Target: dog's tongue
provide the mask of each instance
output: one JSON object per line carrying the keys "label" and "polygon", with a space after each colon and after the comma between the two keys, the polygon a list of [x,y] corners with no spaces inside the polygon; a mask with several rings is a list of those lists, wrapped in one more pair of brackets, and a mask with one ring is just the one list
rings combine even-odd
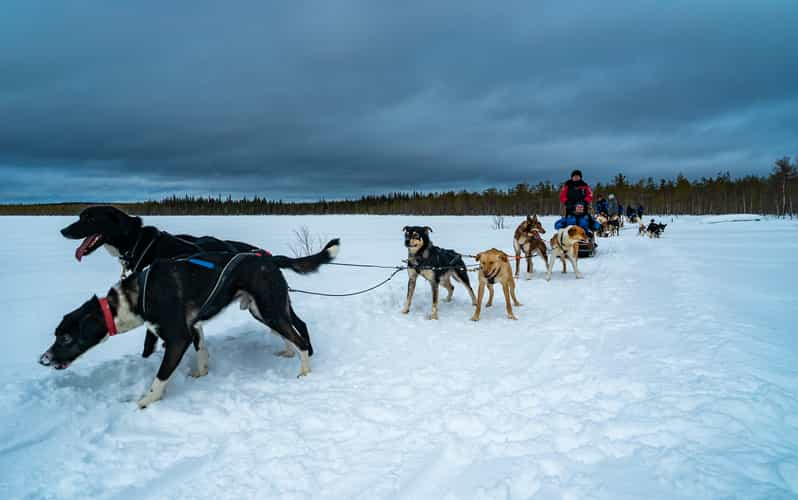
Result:
{"label": "dog's tongue", "polygon": [[95,242],[99,239],[100,235],[98,234],[87,236],[80,245],[75,252],[75,258],[80,262],[82,258]]}

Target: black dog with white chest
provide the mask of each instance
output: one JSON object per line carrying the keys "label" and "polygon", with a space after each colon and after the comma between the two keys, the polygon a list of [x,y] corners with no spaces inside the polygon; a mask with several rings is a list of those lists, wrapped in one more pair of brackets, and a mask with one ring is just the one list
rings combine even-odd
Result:
{"label": "black dog with white chest", "polygon": [[[86,208],[81,212],[77,221],[62,229],[61,234],[66,238],[83,240],[74,253],[78,261],[103,246],[113,256],[118,258],[122,266],[122,276],[141,271],[158,259],[183,257],[203,252],[229,252],[236,253],[258,251],[257,247],[239,241],[223,240],[208,236],[197,237],[185,234],[175,235],[160,230],[153,226],[144,226],[141,218],[129,215],[114,207],[101,205]],[[157,336],[148,330],[142,355],[145,359],[154,352],[157,344]]]}
{"label": "black dog with white chest", "polygon": [[300,377],[310,373],[309,357],[313,352],[306,326],[296,315],[291,306],[287,284],[280,269],[288,268],[301,273],[313,272],[336,256],[340,241],[336,239],[329,242],[321,252],[307,257],[294,259],[282,256],[272,256],[262,252],[238,253],[212,253],[190,258],[155,261],[144,271],[131,274],[112,287],[105,298],[94,297],[64,317],[55,331],[56,341],[40,358],[40,364],[63,370],[80,356],[110,336],[131,330],[146,322],[165,343],[165,353],[157,374],[149,390],[137,403],[141,409],[162,398],[166,385],[190,344],[197,350],[197,371],[192,375],[199,376],[206,375],[208,358],[200,323],[214,317],[233,301],[240,300],[242,309],[248,309],[253,316],[282,336],[293,356],[291,344],[299,349],[301,362]]}
{"label": "black dog with white chest", "polygon": [[144,226],[140,217],[131,216],[112,206],[94,206],[85,209],[81,212],[77,221],[62,229],[61,234],[66,238],[83,240],[74,253],[78,262],[85,256],[89,255],[101,246],[105,246],[109,253],[119,259],[123,269],[123,275],[141,271],[156,259],[171,258],[196,254],[202,252],[248,252],[258,250],[257,247],[239,241],[223,240],[208,236],[198,237],[184,234],[174,235],[151,226]]}
{"label": "black dog with white chest", "polygon": [[439,286],[441,285],[449,291],[445,302],[451,302],[454,288],[451,277],[463,284],[470,294],[473,306],[477,303],[475,294],[471,288],[467,270],[461,255],[452,250],[440,248],[432,245],[429,234],[433,230],[427,226],[405,226],[403,229],[405,237],[405,245],[408,250],[408,257],[407,261],[409,278],[406,303],[402,313],[407,314],[410,309],[417,278],[419,274],[430,282],[432,290],[432,310],[430,319],[438,319]]}

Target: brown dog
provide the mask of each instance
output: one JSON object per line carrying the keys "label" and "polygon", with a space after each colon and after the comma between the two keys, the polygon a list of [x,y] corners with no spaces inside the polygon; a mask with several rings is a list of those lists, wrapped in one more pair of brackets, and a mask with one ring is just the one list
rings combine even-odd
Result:
{"label": "brown dog", "polygon": [[545,230],[535,214],[533,217],[528,216],[517,228],[514,235],[514,245],[516,265],[515,274],[515,278],[519,277],[521,254],[523,253],[526,259],[527,265],[527,279],[531,279],[533,271],[532,257],[539,254],[547,264],[548,260],[546,242],[539,236],[545,233]]}
{"label": "brown dog", "polygon": [[474,257],[480,263],[479,276],[479,285],[476,309],[471,319],[477,322],[480,318],[481,306],[485,288],[487,286],[489,290],[489,297],[485,307],[491,307],[494,296],[494,290],[493,286],[497,282],[501,284],[505,298],[507,315],[511,319],[516,320],[512,308],[510,300],[512,298],[513,303],[517,306],[521,306],[515,295],[515,283],[513,278],[512,269],[507,254],[497,249],[493,248],[478,254]]}
{"label": "brown dog", "polygon": [[552,250],[550,256],[546,278],[548,282],[551,278],[552,269],[556,259],[562,259],[563,273],[566,273],[566,258],[570,261],[574,270],[577,279],[582,278],[577,266],[579,250],[579,244],[589,242],[588,237],[584,229],[578,226],[573,225],[559,230],[550,240]]}

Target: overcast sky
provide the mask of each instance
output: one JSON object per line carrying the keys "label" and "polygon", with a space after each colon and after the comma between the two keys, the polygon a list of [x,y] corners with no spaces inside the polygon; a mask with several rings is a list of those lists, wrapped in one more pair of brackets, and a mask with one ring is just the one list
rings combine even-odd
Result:
{"label": "overcast sky", "polygon": [[796,0],[584,1],[365,1],[145,2],[4,0],[0,26],[0,201],[137,200],[186,193],[298,199],[336,198],[390,190],[507,187],[523,181],[563,180],[572,168],[581,168],[589,182],[604,181],[620,170],[630,177],[673,177],[680,171],[693,178],[728,170],[734,175],[768,173],[776,157],[798,155],[798,4]]}

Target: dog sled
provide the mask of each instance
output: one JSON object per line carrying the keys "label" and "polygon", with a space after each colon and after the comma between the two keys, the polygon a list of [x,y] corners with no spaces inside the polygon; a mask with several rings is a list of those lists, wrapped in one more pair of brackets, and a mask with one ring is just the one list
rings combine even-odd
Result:
{"label": "dog sled", "polygon": [[579,249],[578,256],[579,258],[592,257],[594,256],[597,248],[595,241],[595,232],[588,232],[588,241],[579,243]]}

